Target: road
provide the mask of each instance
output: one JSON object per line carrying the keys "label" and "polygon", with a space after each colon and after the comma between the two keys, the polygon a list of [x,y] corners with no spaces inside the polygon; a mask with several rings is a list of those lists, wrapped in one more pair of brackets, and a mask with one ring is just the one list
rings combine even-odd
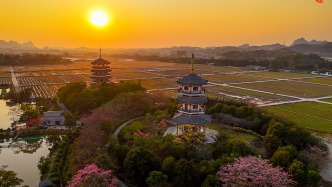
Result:
{"label": "road", "polygon": [[144,117],[142,116],[140,117],[134,118],[127,121],[122,124],[117,128],[113,134],[113,135],[117,137],[117,136],[123,127],[124,127],[133,121],[138,120],[136,119],[141,119]]}

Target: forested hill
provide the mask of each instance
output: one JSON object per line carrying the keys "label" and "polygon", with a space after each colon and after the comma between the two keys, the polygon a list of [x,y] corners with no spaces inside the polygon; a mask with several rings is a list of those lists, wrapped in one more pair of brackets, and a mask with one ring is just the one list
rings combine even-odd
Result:
{"label": "forested hill", "polygon": [[18,65],[29,65],[48,64],[59,64],[70,63],[70,60],[66,59],[63,59],[60,55],[44,54],[0,54],[0,65],[9,65],[13,66]]}

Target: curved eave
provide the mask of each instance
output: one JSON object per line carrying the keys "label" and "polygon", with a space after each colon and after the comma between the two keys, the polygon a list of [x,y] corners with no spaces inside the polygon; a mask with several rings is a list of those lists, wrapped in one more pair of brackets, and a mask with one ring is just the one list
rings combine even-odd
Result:
{"label": "curved eave", "polygon": [[205,125],[210,123],[211,121],[211,116],[205,114],[197,115],[190,115],[182,114],[174,118],[172,118],[172,122],[173,121],[178,124],[182,124],[199,125]]}
{"label": "curved eave", "polygon": [[90,63],[93,64],[97,64],[101,65],[106,64],[110,64],[110,62],[104,59],[100,58],[94,61]]}
{"label": "curved eave", "polygon": [[176,100],[179,102],[184,103],[188,103],[199,104],[203,104],[207,102],[207,98],[205,97],[178,97]]}

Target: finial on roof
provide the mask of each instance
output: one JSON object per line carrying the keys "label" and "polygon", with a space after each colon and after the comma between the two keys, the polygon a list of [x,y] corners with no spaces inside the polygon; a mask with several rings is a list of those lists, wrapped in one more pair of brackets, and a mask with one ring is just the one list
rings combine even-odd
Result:
{"label": "finial on roof", "polygon": [[194,54],[192,54],[191,63],[191,71],[192,75],[194,72],[194,64],[193,66],[194,60]]}
{"label": "finial on roof", "polygon": [[100,53],[100,59],[101,57],[101,48],[99,49]]}

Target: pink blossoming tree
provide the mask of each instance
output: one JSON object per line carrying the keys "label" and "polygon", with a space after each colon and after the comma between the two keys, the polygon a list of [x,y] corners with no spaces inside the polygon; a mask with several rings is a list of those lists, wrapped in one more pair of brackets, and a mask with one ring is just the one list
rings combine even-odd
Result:
{"label": "pink blossoming tree", "polygon": [[297,183],[292,179],[292,175],[287,173],[283,171],[281,167],[272,167],[272,165],[268,163],[268,160],[267,160],[252,156],[242,157],[235,159],[235,162],[220,168],[217,174],[219,178],[225,186],[230,187],[239,187],[243,186],[250,187],[267,187],[265,186],[282,187],[295,186]]}
{"label": "pink blossoming tree", "polygon": [[91,165],[87,165],[84,169],[78,171],[76,175],[68,182],[67,187],[89,186],[97,186],[112,187],[116,187],[118,182],[112,175],[112,171],[110,170],[104,170],[100,168],[94,164],[89,164]]}

